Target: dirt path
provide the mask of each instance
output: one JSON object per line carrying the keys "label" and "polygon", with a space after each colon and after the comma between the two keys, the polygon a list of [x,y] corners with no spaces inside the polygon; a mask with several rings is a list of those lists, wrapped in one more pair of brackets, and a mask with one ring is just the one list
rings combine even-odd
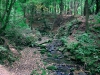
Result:
{"label": "dirt path", "polygon": [[0,65],[0,75],[16,75],[13,73],[9,72],[9,71],[4,65]]}
{"label": "dirt path", "polygon": [[0,75],[30,75],[33,70],[37,70],[39,74],[40,73],[41,75],[41,68],[44,68],[44,65],[41,58],[41,54],[38,52],[36,48],[30,48],[28,47],[26,48],[21,52],[22,56],[19,60],[19,61],[14,62],[12,66],[6,67],[2,65],[0,65]]}
{"label": "dirt path", "polygon": [[[41,58],[41,55],[37,48],[32,48],[29,47],[25,48],[25,49],[21,51],[21,58],[17,61],[14,62],[12,66],[6,67],[7,66],[0,65],[0,75],[30,75],[33,70],[34,70],[38,71],[39,75],[42,73],[42,72],[41,68],[45,68],[45,67]],[[39,44],[49,40],[47,37],[43,37],[42,40],[37,42]]]}
{"label": "dirt path", "polygon": [[9,71],[12,73],[14,73],[14,75],[31,75],[29,74],[33,71],[31,70],[38,70],[39,73],[41,73],[40,67],[43,68],[44,68],[43,62],[41,60],[41,56],[39,52],[38,52],[36,48],[26,48],[21,52],[22,56],[19,61],[14,62],[12,66],[13,67],[9,67]]}

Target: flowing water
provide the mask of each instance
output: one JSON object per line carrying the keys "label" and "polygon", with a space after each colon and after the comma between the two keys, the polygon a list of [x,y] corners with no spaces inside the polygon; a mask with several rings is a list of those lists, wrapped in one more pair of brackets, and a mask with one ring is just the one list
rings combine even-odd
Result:
{"label": "flowing water", "polygon": [[65,57],[64,57],[63,53],[56,49],[59,47],[63,45],[63,43],[59,40],[54,40],[54,41],[46,46],[47,51],[46,55],[48,52],[49,56],[44,59],[44,61],[50,64],[53,63],[53,67],[54,65],[57,69],[53,71],[54,73],[54,75],[74,75],[69,73],[74,72],[72,70],[77,68],[77,67],[74,61],[69,60]]}

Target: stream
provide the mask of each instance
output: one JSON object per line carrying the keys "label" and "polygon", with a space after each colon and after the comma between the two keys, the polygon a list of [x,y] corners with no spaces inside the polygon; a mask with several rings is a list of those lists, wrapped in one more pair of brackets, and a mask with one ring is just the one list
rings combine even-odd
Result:
{"label": "stream", "polygon": [[61,40],[55,39],[57,40],[54,40],[50,43],[46,45],[46,50],[48,51],[44,54],[47,54],[47,57],[43,59],[43,60],[49,64],[53,63],[53,67],[54,66],[58,69],[50,71],[54,73],[52,74],[54,75],[89,75],[85,73],[86,72],[75,74],[74,74],[74,70],[79,69],[79,65],[74,62],[76,61],[73,61],[65,57],[62,52],[58,50],[59,47],[63,47],[63,44]]}

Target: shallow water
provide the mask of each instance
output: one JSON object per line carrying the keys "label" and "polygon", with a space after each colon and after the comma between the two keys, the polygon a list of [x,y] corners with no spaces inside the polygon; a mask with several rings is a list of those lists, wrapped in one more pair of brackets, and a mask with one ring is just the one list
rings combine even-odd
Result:
{"label": "shallow water", "polygon": [[68,75],[69,74],[71,69],[75,69],[76,67],[74,63],[74,62],[71,61],[66,59],[62,53],[57,50],[57,47],[62,46],[62,45],[61,41],[58,41],[57,43],[57,39],[54,43],[54,41],[47,46],[47,48],[48,52],[46,53],[50,53],[48,54],[52,55],[44,59],[44,61],[50,64],[51,63],[55,63],[53,65],[57,67],[57,70],[53,71],[54,73],[54,75]]}

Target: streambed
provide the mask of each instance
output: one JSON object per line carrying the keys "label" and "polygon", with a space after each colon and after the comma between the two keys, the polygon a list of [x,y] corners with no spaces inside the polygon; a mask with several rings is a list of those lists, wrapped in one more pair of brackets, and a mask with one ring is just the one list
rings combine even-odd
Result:
{"label": "streambed", "polygon": [[83,68],[83,65],[78,64],[74,61],[73,61],[68,57],[64,56],[63,52],[58,49],[62,47],[63,47],[63,42],[61,41],[62,40],[56,39],[54,40],[46,45],[46,47],[45,45],[46,51],[42,51],[45,52],[43,54],[43,58],[44,62],[49,63],[47,64],[52,64],[52,66],[50,69],[50,65],[48,69],[51,70],[49,71],[53,73],[53,75],[88,75],[90,74],[86,74],[86,73],[82,71],[81,73],[81,71],[76,74],[75,71],[81,69],[79,68]]}

